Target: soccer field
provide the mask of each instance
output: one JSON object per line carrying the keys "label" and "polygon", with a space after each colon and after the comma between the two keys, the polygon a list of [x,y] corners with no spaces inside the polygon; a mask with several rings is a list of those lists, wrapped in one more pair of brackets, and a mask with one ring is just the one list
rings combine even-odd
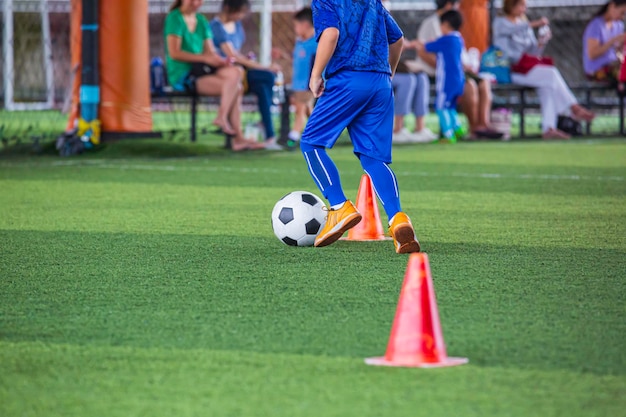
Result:
{"label": "soccer field", "polygon": [[[408,257],[395,254],[391,242],[339,242],[323,249],[284,246],[273,235],[269,217],[275,201],[292,190],[307,190],[319,195],[299,152],[230,154],[218,151],[191,158],[159,158],[182,144],[155,145],[154,157],[133,156],[143,144],[123,144],[70,160],[49,156],[0,158],[0,416],[34,416],[430,416],[626,416],[626,142],[619,140],[578,142],[469,143],[399,147],[393,150],[404,210],[411,216],[423,249],[429,256],[448,355],[469,357],[469,365],[444,369],[396,369],[365,366],[363,358],[384,354]],[[349,146],[341,146],[330,152],[338,164],[348,196],[354,200],[362,171]]]}

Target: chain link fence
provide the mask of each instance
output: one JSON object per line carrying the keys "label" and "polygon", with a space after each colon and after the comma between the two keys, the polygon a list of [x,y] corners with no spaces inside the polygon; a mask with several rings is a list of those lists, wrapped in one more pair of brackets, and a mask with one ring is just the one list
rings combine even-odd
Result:
{"label": "chain link fence", "polygon": [[[15,100],[24,102],[45,101],[49,88],[46,84],[41,12],[42,0],[12,0],[14,29],[8,34],[5,26],[0,36],[0,45],[10,42],[13,47],[12,88]],[[568,83],[580,83],[585,79],[582,67],[582,36],[586,23],[605,0],[528,0],[528,15],[532,18],[546,15],[551,21],[553,37],[545,53],[552,56]],[[261,57],[264,39],[269,40],[272,49],[283,51],[287,56],[291,54],[295,40],[292,18],[294,12],[309,4],[309,0],[253,0],[251,11],[243,22],[247,37],[243,52],[253,51]],[[65,119],[61,112],[68,99],[73,73],[70,63],[70,33],[70,0],[48,0],[44,2],[48,11],[51,39],[51,60],[53,79],[53,112],[47,112],[57,125],[56,131],[63,131]],[[394,16],[409,39],[415,38],[420,22],[434,11],[434,0],[392,0],[387,2]],[[171,4],[171,0],[149,0],[150,53],[152,57],[164,55],[163,22]],[[221,0],[205,0],[201,12],[211,18],[220,10]],[[274,54],[275,61],[283,66],[286,80],[290,82],[291,72],[290,60],[284,56],[279,58]],[[1,106],[6,89],[6,64],[0,68]],[[483,0],[492,18],[500,6],[500,1]],[[272,9],[271,20],[264,22],[264,9],[270,2]],[[0,21],[4,21],[4,12],[7,0],[0,0]],[[0,130],[7,122],[7,114],[4,110],[1,114]],[[29,124],[20,129],[32,128],[34,122],[32,117],[26,119]],[[180,123],[182,129],[187,119],[181,116]],[[2,55],[4,64],[7,58],[4,46]],[[476,2],[480,0],[460,0]]]}

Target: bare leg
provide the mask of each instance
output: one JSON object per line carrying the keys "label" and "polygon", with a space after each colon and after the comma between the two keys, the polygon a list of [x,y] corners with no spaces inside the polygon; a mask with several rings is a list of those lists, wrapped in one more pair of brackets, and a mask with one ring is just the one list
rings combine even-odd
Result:
{"label": "bare leg", "polygon": [[399,133],[404,127],[404,115],[395,115],[394,118],[394,124],[393,133]]}
{"label": "bare leg", "polygon": [[420,116],[415,118],[415,132],[421,132],[425,127],[425,118],[424,116]]}
{"label": "bare leg", "polygon": [[479,103],[478,108],[478,119],[477,121],[478,125],[476,130],[481,129],[488,129],[490,126],[490,117],[492,102],[492,97],[491,86],[488,81],[484,80],[478,84]]}
{"label": "bare leg", "polygon": [[265,144],[252,140],[246,140],[243,136],[241,118],[241,114],[243,91],[241,84],[239,84],[238,92],[231,108],[227,110],[228,112],[228,120],[235,131],[231,145],[233,150],[234,151],[238,151],[250,149],[261,149],[265,148]]}
{"label": "bare leg", "polygon": [[241,111],[242,105],[243,89],[241,85],[240,85],[236,96],[231,108],[227,110],[228,121],[234,129],[236,135],[242,136],[241,119]]}
{"label": "bare leg", "polygon": [[299,132],[297,133],[301,133],[304,129],[308,115],[308,106],[306,102],[296,101],[295,104],[296,111],[294,123],[292,130]]}
{"label": "bare leg", "polygon": [[579,104],[575,104],[570,107],[572,114],[573,115],[575,119],[582,120],[589,122],[590,122],[595,118],[595,114],[586,108],[582,106]]}
{"label": "bare leg", "polygon": [[216,119],[213,123],[221,128],[227,134],[235,134],[236,132],[229,122],[228,117],[229,110],[233,108],[233,104],[240,94],[242,71],[237,67],[223,67],[218,70],[215,75],[205,76],[198,79],[196,83],[196,87],[198,94],[210,96],[221,96],[220,105]]}
{"label": "bare leg", "polygon": [[478,126],[478,112],[479,98],[478,87],[475,81],[469,78],[466,80],[464,94],[461,96],[460,105],[463,112],[466,116],[468,120],[470,132],[474,132]]}

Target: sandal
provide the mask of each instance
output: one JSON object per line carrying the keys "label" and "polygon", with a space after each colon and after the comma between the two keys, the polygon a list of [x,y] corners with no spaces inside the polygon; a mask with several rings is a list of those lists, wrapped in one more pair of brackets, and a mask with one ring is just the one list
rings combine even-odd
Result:
{"label": "sandal", "polygon": [[549,129],[543,133],[542,138],[545,140],[555,139],[560,140],[567,140],[571,138],[572,137],[568,134],[558,129],[554,128]]}

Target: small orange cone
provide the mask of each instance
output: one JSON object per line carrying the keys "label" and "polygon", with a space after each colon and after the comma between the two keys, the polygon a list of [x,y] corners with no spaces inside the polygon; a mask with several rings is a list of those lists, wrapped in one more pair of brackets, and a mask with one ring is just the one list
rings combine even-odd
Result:
{"label": "small orange cone", "polygon": [[386,353],[384,357],[369,358],[365,360],[366,364],[403,367],[420,367],[425,368],[454,366],[468,363],[468,359],[448,357],[442,333],[428,259],[426,253],[414,253],[410,256]]}
{"label": "small orange cone", "polygon": [[349,230],[347,237],[343,240],[354,241],[369,241],[388,240],[384,233],[381,221],[375,194],[373,186],[370,178],[366,173],[362,176],[356,200],[356,207],[363,217],[360,223]]}

